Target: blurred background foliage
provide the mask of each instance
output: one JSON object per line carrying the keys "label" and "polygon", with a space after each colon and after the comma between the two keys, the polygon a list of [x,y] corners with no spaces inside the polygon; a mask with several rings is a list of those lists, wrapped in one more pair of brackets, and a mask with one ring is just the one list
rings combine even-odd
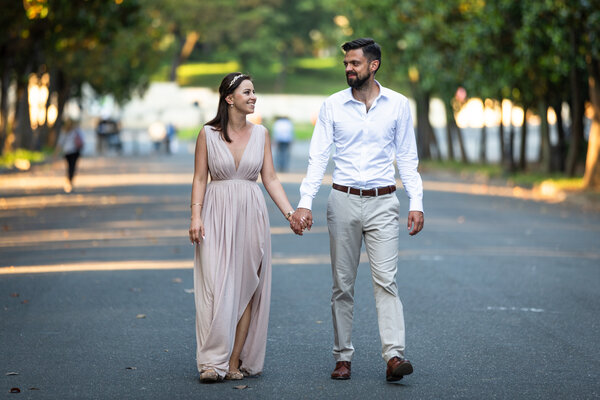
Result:
{"label": "blurred background foliage", "polygon": [[[339,44],[360,36],[374,37],[383,47],[383,63],[377,79],[415,99],[417,107],[417,135],[421,159],[441,160],[443,152],[448,159],[468,163],[456,115],[469,98],[481,98],[486,106],[496,108],[506,100],[524,110],[518,146],[514,124],[500,122],[503,170],[524,171],[531,167],[526,164],[527,117],[534,114],[540,116],[542,139],[536,169],[547,172],[563,172],[570,176],[583,176],[584,187],[600,187],[600,87],[600,0],[353,0],[85,0],[22,0],[5,2],[0,18],[0,147],[2,154],[21,148],[31,150],[54,146],[67,100],[80,98],[83,85],[88,83],[97,95],[111,94],[118,102],[126,102],[132,95],[143,92],[153,80],[175,81],[182,85],[216,87],[224,73],[236,70],[251,73],[262,92],[313,94],[328,94],[345,87]],[[440,98],[446,106],[448,150],[441,152],[429,120],[430,99]],[[550,139],[548,116],[553,109],[558,140],[553,144]],[[480,163],[485,161],[486,126],[482,127]],[[37,87],[37,99],[39,112],[32,113],[31,87]],[[568,106],[569,121],[562,120],[563,104]],[[584,134],[586,117],[590,124],[588,138]],[[514,148],[523,151],[515,156]]]}

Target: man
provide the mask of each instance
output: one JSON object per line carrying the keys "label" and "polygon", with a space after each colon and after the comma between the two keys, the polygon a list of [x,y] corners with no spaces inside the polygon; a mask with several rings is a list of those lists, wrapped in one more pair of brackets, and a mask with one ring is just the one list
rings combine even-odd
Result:
{"label": "man", "polygon": [[289,166],[290,150],[290,146],[294,137],[294,126],[290,119],[284,116],[277,116],[273,126],[273,136],[277,146],[276,159],[276,166],[278,171],[283,172],[287,172]]}
{"label": "man", "polygon": [[396,195],[394,159],[409,199],[408,230],[411,237],[423,229],[422,182],[417,170],[418,162],[417,150],[408,100],[400,94],[381,86],[374,78],[381,62],[381,49],[372,39],[355,39],[343,45],[345,72],[349,88],[330,96],[323,104],[312,136],[307,174],[300,188],[301,198],[296,211],[290,218],[292,229],[298,234],[312,226],[312,201],[318,190],[328,162],[331,146],[335,145],[333,181],[333,189],[329,195],[327,212],[333,280],[332,311],[334,334],[333,353],[336,363],[331,379],[349,379],[351,375],[351,362],[354,350],[351,340],[355,280],[363,237],[370,264],[374,288],[383,358],[387,363],[386,380],[396,381],[413,372],[412,364],[404,357],[405,341],[403,310],[397,292],[396,275],[400,221],[399,217],[400,207]]}

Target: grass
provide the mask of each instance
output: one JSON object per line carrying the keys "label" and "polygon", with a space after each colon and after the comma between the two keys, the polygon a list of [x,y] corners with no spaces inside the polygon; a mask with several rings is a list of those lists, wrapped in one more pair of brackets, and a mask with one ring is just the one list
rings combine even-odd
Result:
{"label": "grass", "polygon": [[[240,64],[234,61],[215,63],[206,63],[192,62],[181,65],[177,71],[177,81],[180,86],[207,87],[216,91],[221,80],[227,73],[238,71],[246,72],[252,75],[257,92],[262,93],[311,94],[329,95],[346,87],[341,61],[335,57],[326,58],[301,58],[292,60],[287,71],[285,82],[279,81],[279,73],[283,67],[278,62],[250,71],[244,71]],[[170,65],[163,65],[151,78],[155,81],[167,81]]]}
{"label": "grass", "polygon": [[[237,61],[205,63],[201,62],[189,62],[180,66],[177,71],[177,82],[180,86],[199,87],[206,87],[216,91],[224,75],[237,71],[248,73],[252,76],[258,93],[306,94],[315,95],[329,95],[347,87],[341,57],[307,57],[292,59],[288,65],[285,81],[280,81],[280,73],[283,67],[279,61],[246,70]],[[152,77],[152,81],[167,81],[170,69],[170,65],[165,64],[160,67]],[[407,93],[406,83],[391,82],[385,77],[379,76],[385,86],[402,93]]]}
{"label": "grass", "polygon": [[47,155],[45,152],[31,151],[23,149],[17,149],[17,150],[6,153],[0,157],[0,168],[11,169],[28,170],[32,163],[36,163],[44,161]]}
{"label": "grass", "polygon": [[502,166],[494,164],[465,164],[458,161],[445,161],[423,160],[419,162],[421,171],[430,171],[443,170],[458,174],[465,175],[477,174],[489,178],[501,177],[503,174]]}
{"label": "grass", "polygon": [[448,171],[463,176],[475,176],[486,179],[500,179],[504,180],[508,183],[516,186],[529,187],[539,186],[543,183],[552,183],[556,188],[567,191],[581,190],[584,180],[580,177],[569,177],[560,173],[546,173],[534,170],[523,172],[508,173],[498,164],[466,164],[456,161],[442,161],[426,160],[420,162],[420,167],[421,171]]}

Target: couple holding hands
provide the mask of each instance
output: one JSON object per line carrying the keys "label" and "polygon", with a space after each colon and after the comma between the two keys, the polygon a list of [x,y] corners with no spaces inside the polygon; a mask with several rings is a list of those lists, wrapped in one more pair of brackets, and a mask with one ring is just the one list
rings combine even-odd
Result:
{"label": "couple holding hands", "polygon": [[265,127],[247,122],[246,116],[254,112],[256,97],[250,76],[239,73],[227,74],[219,88],[220,96],[217,115],[203,127],[197,138],[191,201],[190,239],[195,245],[194,282],[196,314],[197,362],[201,382],[208,383],[225,379],[236,380],[263,372],[270,302],[271,272],[271,250],[270,225],[264,196],[256,181],[260,174],[265,189],[297,235],[312,227],[312,201],[320,186],[329,158],[331,147],[335,145],[333,185],[328,201],[327,213],[333,281],[332,310],[335,367],[331,379],[350,379],[353,350],[351,338],[355,282],[363,238],[371,267],[383,357],[387,364],[386,380],[396,381],[413,372],[413,367],[405,357],[405,331],[402,304],[397,294],[396,278],[400,225],[400,206],[396,193],[394,160],[409,200],[408,235],[415,235],[423,228],[422,181],[417,171],[418,157],[409,103],[406,97],[382,86],[374,79],[381,62],[381,48],[371,39],[360,38],[343,44],[345,72],[349,88],[332,95],[322,105],[310,144],[308,171],[300,187],[301,200],[294,212],[278,179],[273,165],[269,135]]}

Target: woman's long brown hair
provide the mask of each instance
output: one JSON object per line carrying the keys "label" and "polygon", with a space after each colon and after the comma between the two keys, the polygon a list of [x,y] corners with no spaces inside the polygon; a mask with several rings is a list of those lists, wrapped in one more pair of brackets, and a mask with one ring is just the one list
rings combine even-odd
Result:
{"label": "woman's long brown hair", "polygon": [[237,87],[245,80],[251,80],[251,76],[238,72],[228,74],[224,77],[220,85],[219,90],[220,97],[216,116],[206,124],[221,132],[221,136],[229,143],[232,143],[227,131],[227,127],[229,116],[229,106],[226,100],[225,100],[228,95],[234,92]]}

